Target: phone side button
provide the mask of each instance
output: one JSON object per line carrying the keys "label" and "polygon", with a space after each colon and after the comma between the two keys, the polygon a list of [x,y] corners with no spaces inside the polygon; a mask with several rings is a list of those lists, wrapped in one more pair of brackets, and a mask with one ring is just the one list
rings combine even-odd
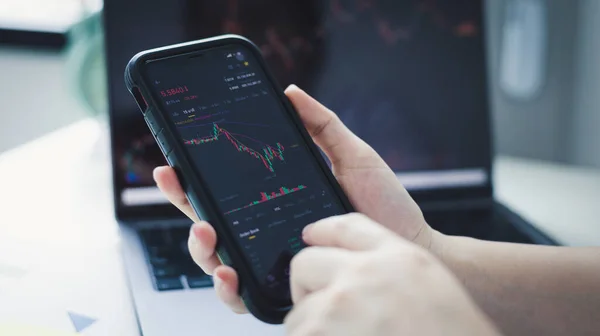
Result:
{"label": "phone side button", "polygon": [[161,132],[162,128],[161,130],[155,120],[151,110],[149,110],[145,113],[144,118],[145,120],[154,135],[155,135]]}
{"label": "phone side button", "polygon": [[176,161],[175,156],[171,150],[170,152],[165,155],[168,163],[171,167],[175,167],[177,164],[177,159]]}
{"label": "phone side button", "polygon": [[164,129],[156,135],[158,143],[160,147],[165,155],[166,156],[170,153],[172,148],[171,147],[168,143],[166,139]]}

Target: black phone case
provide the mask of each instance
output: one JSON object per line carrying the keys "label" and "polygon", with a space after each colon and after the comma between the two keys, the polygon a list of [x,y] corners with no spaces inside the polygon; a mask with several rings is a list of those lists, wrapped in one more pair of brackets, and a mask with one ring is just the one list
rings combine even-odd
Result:
{"label": "black phone case", "polygon": [[128,89],[142,110],[144,118],[169,164],[176,172],[187,197],[198,217],[208,222],[214,227],[218,237],[217,254],[223,264],[231,266],[238,272],[240,285],[239,292],[248,310],[261,321],[272,324],[281,324],[292,306],[292,302],[276,302],[261,295],[260,287],[255,281],[249,265],[245,263],[238,243],[227,227],[223,216],[216,211],[216,202],[205,188],[201,176],[197,175],[182,144],[175,135],[174,126],[170,124],[161,110],[159,99],[152,94],[146,81],[142,67],[148,61],[235,44],[244,46],[252,51],[290,116],[347,212],[353,212],[352,206],[339,185],[301,121],[299,116],[267,67],[258,47],[246,38],[235,35],[224,35],[211,38],[144,51],[134,56],[127,65],[125,72],[125,81]]}

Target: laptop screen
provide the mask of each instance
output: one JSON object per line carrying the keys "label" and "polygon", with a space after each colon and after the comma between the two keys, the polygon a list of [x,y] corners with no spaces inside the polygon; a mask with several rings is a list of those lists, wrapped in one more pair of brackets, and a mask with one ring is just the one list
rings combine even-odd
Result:
{"label": "laptop screen", "polygon": [[109,85],[115,195],[118,209],[152,206],[154,210],[166,202],[152,180],[152,168],[165,163],[134,101],[126,90],[123,79],[125,65],[132,56],[141,50],[232,32],[248,37],[260,47],[268,63],[281,85],[297,84],[337,113],[349,128],[376,149],[411,192],[418,193],[489,186],[490,145],[483,10],[483,0],[462,0],[449,2],[442,0],[234,0],[219,1],[185,0],[104,0],[104,16]]}

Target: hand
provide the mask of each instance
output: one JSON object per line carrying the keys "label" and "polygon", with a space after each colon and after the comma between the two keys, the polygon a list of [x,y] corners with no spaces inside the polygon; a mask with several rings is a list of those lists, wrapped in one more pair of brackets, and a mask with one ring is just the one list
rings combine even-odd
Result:
{"label": "hand", "polygon": [[[314,141],[329,158],[335,176],[356,210],[368,216],[401,236],[422,246],[429,247],[435,232],[427,225],[419,208],[398,180],[395,174],[372,148],[350,131],[333,112],[329,110],[294,85],[286,89],[286,94],[295,107]],[[214,275],[216,292],[235,312],[245,312],[245,307],[237,295],[238,279],[234,270],[221,264],[215,255],[216,233],[210,225],[198,219],[187,200],[173,170],[168,167],[159,167],[154,172],[154,177],[159,187],[171,202],[195,222],[192,228],[189,241],[190,251],[194,260],[206,273]]]}
{"label": "hand", "polygon": [[295,306],[286,318],[287,335],[295,336],[322,335],[335,336],[368,335],[376,336],[399,335],[498,335],[497,331],[470,298],[455,277],[426,250],[401,238],[363,215],[351,214],[325,219],[306,227],[302,237],[310,246],[296,255],[291,264],[291,290]]}

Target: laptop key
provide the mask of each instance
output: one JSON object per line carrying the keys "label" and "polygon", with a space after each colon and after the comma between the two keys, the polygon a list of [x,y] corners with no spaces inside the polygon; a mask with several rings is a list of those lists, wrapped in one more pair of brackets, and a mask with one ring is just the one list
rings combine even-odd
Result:
{"label": "laptop key", "polygon": [[178,228],[180,227],[171,229],[171,235],[174,243],[184,242],[187,246],[187,242],[189,237],[190,227],[186,227]]}
{"label": "laptop key", "polygon": [[157,278],[155,279],[155,283],[157,290],[162,291],[183,289],[183,285],[179,277],[170,277],[168,278]]}
{"label": "laptop key", "polygon": [[164,230],[152,229],[154,230],[144,230],[140,231],[140,236],[141,236],[144,243],[148,246],[156,246],[163,245],[165,242]]}
{"label": "laptop key", "polygon": [[165,266],[158,266],[152,267],[153,274],[157,277],[173,277],[181,275],[181,271],[179,267],[177,267],[174,265],[167,265]]}
{"label": "laptop key", "polygon": [[198,265],[194,264],[187,264],[182,267],[183,272],[181,272],[185,275],[190,276],[206,276],[206,274]]}
{"label": "laptop key", "polygon": [[211,277],[206,275],[202,276],[187,276],[187,282],[189,287],[192,288],[199,288],[212,287],[213,285],[213,281]]}
{"label": "laptop key", "polygon": [[175,256],[174,253],[173,249],[168,246],[162,245],[164,246],[148,246],[147,249],[149,257],[154,258],[158,257],[162,257],[167,258]]}
{"label": "laptop key", "polygon": [[151,265],[154,266],[165,266],[169,264],[170,262],[169,258],[163,257],[151,257],[149,260]]}

